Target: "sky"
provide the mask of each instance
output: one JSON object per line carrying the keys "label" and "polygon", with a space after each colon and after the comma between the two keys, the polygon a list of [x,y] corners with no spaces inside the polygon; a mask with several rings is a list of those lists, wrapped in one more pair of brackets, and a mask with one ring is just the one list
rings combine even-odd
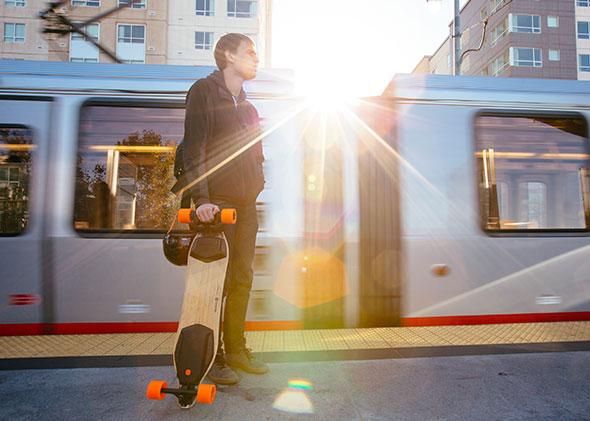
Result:
{"label": "sky", "polygon": [[381,93],[394,74],[411,72],[424,55],[432,55],[449,33],[449,26],[454,14],[454,0],[427,1],[423,0],[273,0],[273,32],[272,67],[293,69],[295,73],[295,89],[298,94],[348,97],[377,95]]}

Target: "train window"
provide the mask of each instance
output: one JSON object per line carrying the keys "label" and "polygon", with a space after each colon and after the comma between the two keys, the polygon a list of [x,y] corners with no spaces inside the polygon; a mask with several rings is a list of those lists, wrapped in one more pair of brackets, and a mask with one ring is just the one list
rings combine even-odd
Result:
{"label": "train window", "polygon": [[31,129],[23,127],[0,126],[0,235],[17,235],[23,233],[27,227],[29,216],[28,206],[29,200],[29,181],[31,169],[31,159],[34,148]]}
{"label": "train window", "polygon": [[76,178],[74,221],[75,229],[81,231],[158,231],[166,229],[174,218],[179,202],[170,192],[170,188],[174,183],[173,168],[175,147],[182,138],[184,119],[184,108],[140,104],[113,104],[89,103],[81,109]]}
{"label": "train window", "polygon": [[267,211],[266,207],[266,203],[262,202],[257,202],[256,204],[257,212],[257,216],[259,228],[259,232],[264,232],[268,230],[266,216]]}
{"label": "train window", "polygon": [[270,247],[266,246],[256,246],[256,250],[255,255],[253,267],[255,275],[270,275],[270,258],[271,256]]}
{"label": "train window", "polygon": [[544,232],[589,231],[590,195],[588,191],[590,162],[590,149],[588,143],[588,132],[586,120],[579,115],[513,115],[493,113],[483,113],[476,118],[476,148],[475,155],[478,167],[479,196],[482,228],[487,232]]}

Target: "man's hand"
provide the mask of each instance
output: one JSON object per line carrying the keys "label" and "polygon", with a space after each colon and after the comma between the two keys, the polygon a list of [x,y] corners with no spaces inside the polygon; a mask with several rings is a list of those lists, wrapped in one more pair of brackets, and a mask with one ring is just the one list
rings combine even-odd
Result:
{"label": "man's hand", "polygon": [[210,203],[206,203],[199,206],[196,210],[196,214],[199,220],[204,223],[209,223],[213,222],[215,214],[219,213],[220,211],[219,207],[215,205]]}

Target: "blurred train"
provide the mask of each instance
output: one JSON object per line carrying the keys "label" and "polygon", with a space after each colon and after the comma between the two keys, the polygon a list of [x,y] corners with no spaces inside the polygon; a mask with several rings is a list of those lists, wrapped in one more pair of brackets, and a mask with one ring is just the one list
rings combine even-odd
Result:
{"label": "blurred train", "polygon": [[[381,96],[339,103],[333,101],[315,102],[294,96],[291,72],[267,70],[246,85],[246,91],[262,117],[266,186],[257,203],[260,225],[255,261],[255,277],[248,314],[248,329],[276,329],[493,323],[590,319],[590,151],[587,122],[590,115],[590,83],[577,81],[431,76],[396,76]],[[183,135],[184,95],[193,82],[214,70],[208,67],[0,61],[0,335],[175,331],[184,288],[184,268],[168,263],[161,249],[165,232],[187,230],[173,221],[180,200],[172,195],[174,152]]]}

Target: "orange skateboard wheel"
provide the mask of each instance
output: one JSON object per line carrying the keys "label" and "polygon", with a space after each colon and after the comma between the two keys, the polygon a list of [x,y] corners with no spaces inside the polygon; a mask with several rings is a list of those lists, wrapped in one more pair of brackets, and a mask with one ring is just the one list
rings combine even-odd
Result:
{"label": "orange skateboard wheel", "polygon": [[165,394],[162,393],[162,389],[168,386],[166,382],[157,380],[154,380],[149,382],[146,393],[147,398],[151,400],[161,400],[165,398]]}
{"label": "orange skateboard wheel", "polygon": [[188,208],[183,208],[178,211],[178,221],[181,223],[185,223],[187,224],[191,222],[191,215],[192,209]]}
{"label": "orange skateboard wheel", "polygon": [[205,404],[211,404],[214,402],[216,394],[216,386],[213,384],[199,384],[197,392],[197,402]]}
{"label": "orange skateboard wheel", "polygon": [[230,208],[226,208],[221,210],[221,223],[224,224],[235,224],[237,220],[237,214],[236,209]]}

